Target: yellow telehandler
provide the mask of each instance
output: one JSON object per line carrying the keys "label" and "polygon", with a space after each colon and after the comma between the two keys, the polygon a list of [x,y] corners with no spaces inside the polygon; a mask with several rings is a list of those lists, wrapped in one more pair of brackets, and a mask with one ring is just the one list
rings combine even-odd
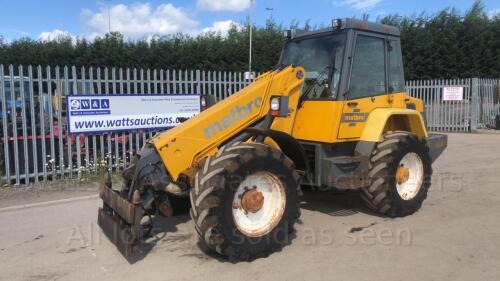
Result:
{"label": "yellow telehandler", "polygon": [[427,195],[432,172],[431,164],[447,146],[447,135],[428,134],[422,115],[423,102],[405,93],[399,30],[394,27],[350,19],[335,19],[330,28],[314,31],[289,30],[284,33],[285,41],[278,67],[261,75],[250,85],[174,128],[161,133],[149,140],[123,174],[124,184],[118,191],[112,188],[109,173],[103,177],[100,188],[103,206],[98,213],[98,223],[108,237],[125,256],[132,254],[134,247],[151,229],[151,221],[144,218],[160,214],[170,217],[173,213],[172,197],[190,197],[190,214],[201,241],[210,249],[222,255],[241,260],[246,260],[269,254],[282,246],[300,214],[299,203],[302,185],[332,187],[343,190],[357,189],[369,208],[391,217],[409,215],[418,210]]}

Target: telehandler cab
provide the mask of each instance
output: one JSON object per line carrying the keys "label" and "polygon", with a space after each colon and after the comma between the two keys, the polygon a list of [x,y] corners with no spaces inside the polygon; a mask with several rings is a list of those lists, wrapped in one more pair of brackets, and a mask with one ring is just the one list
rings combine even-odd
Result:
{"label": "telehandler cab", "polygon": [[190,214],[200,239],[210,249],[229,257],[246,260],[268,254],[282,246],[300,214],[299,204],[301,184],[348,189],[357,189],[369,208],[391,217],[412,214],[420,208],[429,188],[432,171],[431,164],[447,146],[447,135],[428,135],[422,116],[423,102],[405,93],[399,29],[390,26],[349,19],[333,20],[331,28],[314,31],[289,30],[285,32],[285,42],[278,67],[261,75],[250,85],[174,128],[161,133],[149,140],[123,174],[124,182],[121,190],[113,190],[109,174],[104,175],[100,188],[100,196],[104,203],[98,214],[98,223],[108,237],[126,257],[130,255],[134,247],[151,228],[152,222],[143,218],[160,214],[171,217],[173,210],[171,202],[174,197],[190,197]]}

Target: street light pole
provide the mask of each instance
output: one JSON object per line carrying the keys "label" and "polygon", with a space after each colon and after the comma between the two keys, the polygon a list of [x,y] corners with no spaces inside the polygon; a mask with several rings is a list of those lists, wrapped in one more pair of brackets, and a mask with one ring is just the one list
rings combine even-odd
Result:
{"label": "street light pole", "polygon": [[270,15],[269,16],[269,20],[270,22],[273,18],[273,12],[274,8],[269,6],[270,7],[266,7],[266,11],[268,11]]}
{"label": "street light pole", "polygon": [[252,12],[253,0],[250,0],[249,19],[249,75],[251,78],[252,64],[252,31],[253,27],[252,22]]}
{"label": "street light pole", "polygon": [[111,31],[111,21],[110,8],[108,3],[108,33],[112,32]]}
{"label": "street light pole", "polygon": [[107,12],[108,22],[108,33],[112,32],[111,31],[111,20],[110,9],[110,5],[109,0],[107,0],[105,1],[106,5]]}

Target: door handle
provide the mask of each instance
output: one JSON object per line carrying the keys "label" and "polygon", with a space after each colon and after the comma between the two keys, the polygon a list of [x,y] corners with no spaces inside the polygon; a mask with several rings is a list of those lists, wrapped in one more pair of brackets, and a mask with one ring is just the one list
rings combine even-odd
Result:
{"label": "door handle", "polygon": [[358,106],[358,102],[348,102],[347,105],[351,107],[355,107]]}

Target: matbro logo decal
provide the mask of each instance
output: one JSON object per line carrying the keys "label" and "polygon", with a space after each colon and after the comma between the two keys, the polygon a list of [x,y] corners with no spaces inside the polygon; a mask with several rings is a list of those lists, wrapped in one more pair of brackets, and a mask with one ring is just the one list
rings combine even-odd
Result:
{"label": "matbro logo decal", "polygon": [[214,136],[232,125],[236,122],[247,116],[252,113],[253,113],[254,109],[257,110],[260,108],[262,101],[262,97],[258,97],[244,105],[238,105],[234,108],[220,120],[216,121],[206,128],[204,128],[204,136],[208,139]]}
{"label": "matbro logo decal", "polygon": [[344,113],[342,116],[341,122],[344,123],[349,123],[364,122],[367,120],[368,114],[366,113]]}

